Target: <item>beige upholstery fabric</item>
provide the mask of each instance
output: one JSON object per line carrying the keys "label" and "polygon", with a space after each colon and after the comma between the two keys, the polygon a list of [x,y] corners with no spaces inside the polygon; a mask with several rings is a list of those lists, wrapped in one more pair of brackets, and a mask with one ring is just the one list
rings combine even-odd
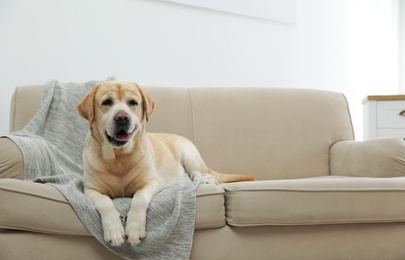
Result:
{"label": "beige upholstery fabric", "polygon": [[244,228],[226,226],[218,229],[210,229],[196,230],[194,240],[194,246],[191,253],[191,259],[202,260],[244,260],[248,259],[261,260],[276,259],[293,260],[401,260],[405,258],[405,248],[402,243],[405,239],[405,223],[388,223],[386,224],[354,224],[295,226],[276,226],[242,227]]}
{"label": "beige upholstery fabric", "polygon": [[[70,205],[59,191],[55,188],[49,185],[12,179],[3,179],[0,183],[0,198],[9,203],[0,203],[0,228],[20,229],[25,230],[47,233],[70,235],[85,235],[89,236],[90,234],[79,219]],[[200,185],[197,191],[196,208],[197,215],[195,229],[221,227],[225,225],[224,191],[221,187],[211,184]]]}
{"label": "beige upholstery fabric", "polygon": [[194,127],[193,116],[191,108],[191,102],[188,89],[184,88],[160,88],[151,87],[147,88],[144,88],[145,92],[153,98],[155,102],[155,110],[151,117],[147,127],[147,131],[152,132],[174,133],[185,137],[194,142],[194,138],[193,127]]}
{"label": "beige upholstery fabric", "polygon": [[336,177],[325,177],[290,180],[279,180],[235,183],[223,184],[222,186],[226,191],[226,219],[228,224],[234,226],[290,225],[340,224],[347,223],[405,222],[405,207],[401,207],[405,200],[405,177],[399,178],[370,178]]}
{"label": "beige upholstery fabric", "polygon": [[[0,227],[6,228],[26,230],[47,233],[71,235],[90,235],[89,233],[62,194],[55,188],[49,185],[11,179],[5,179],[0,182],[0,197],[10,203],[0,203],[0,210],[3,214],[0,214]],[[6,206],[13,205],[13,207]]]}
{"label": "beige upholstery fabric", "polygon": [[[204,229],[196,230],[190,260],[243,260],[247,259],[264,260],[270,259],[303,260],[344,260],[348,259],[363,260],[383,260],[403,259],[405,254],[405,248],[402,243],[405,239],[405,225],[401,223],[390,223],[386,224],[338,225],[296,226],[269,226],[242,228],[231,228],[227,226],[215,229]],[[75,259],[98,260],[109,260],[120,259],[106,249],[92,237],[86,236],[68,236],[19,231],[9,231],[5,232],[0,229],[0,259],[11,260],[15,259],[48,260],[60,259],[65,260]]]}
{"label": "beige upholstery fabric", "polygon": [[16,87],[12,99],[10,114],[10,132],[22,129],[29,121],[35,114],[38,110],[40,106],[40,98],[42,93],[43,87],[42,85],[32,85],[34,86]]}
{"label": "beige upholstery fabric", "polygon": [[358,142],[349,141],[339,142],[332,146],[331,151],[331,158],[330,169],[331,175],[361,177],[392,177],[405,176],[405,141],[400,138],[381,138]]}
{"label": "beige upholstery fabric", "polygon": [[353,132],[350,116],[344,96],[333,92],[309,90],[289,89],[257,89],[247,88],[217,89],[203,88],[190,89],[144,88],[157,103],[155,113],[151,118],[147,130],[151,132],[166,132],[184,135],[195,142],[204,159],[211,168],[221,172],[254,175],[258,180],[324,176],[329,174],[329,150],[333,143],[343,140],[353,140]]}
{"label": "beige upholstery fabric", "polygon": [[196,207],[196,212],[195,229],[215,228],[224,226],[226,224],[225,219],[225,211],[224,190],[220,187],[216,185],[208,184],[204,184],[199,186],[197,190]]}
{"label": "beige upholstery fabric", "polygon": [[21,152],[17,146],[8,138],[0,138],[0,178],[13,178],[22,179],[24,170],[23,165],[23,160]]}
{"label": "beige upholstery fabric", "polygon": [[30,232],[11,230],[0,230],[0,243],[1,247],[0,254],[0,259],[5,260],[29,259],[30,260],[71,260],[75,259],[96,260],[117,260],[122,258],[111,252],[107,249],[93,237],[87,236],[71,236]]}
{"label": "beige upholstery fabric", "polygon": [[339,141],[353,139],[353,132],[350,116],[344,96],[333,92],[296,89],[264,89],[240,88],[225,89],[190,89],[194,119],[195,143],[209,166],[221,172],[252,175],[260,180],[279,179],[287,179],[307,177],[324,176],[329,174],[329,149],[332,144]]}

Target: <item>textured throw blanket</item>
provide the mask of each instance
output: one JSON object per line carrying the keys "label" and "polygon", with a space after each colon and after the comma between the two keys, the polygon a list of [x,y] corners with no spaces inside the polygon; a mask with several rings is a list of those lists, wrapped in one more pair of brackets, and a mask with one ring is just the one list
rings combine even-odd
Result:
{"label": "textured throw blanket", "polygon": [[[101,219],[92,200],[83,193],[83,180],[82,157],[84,140],[88,130],[88,123],[77,114],[75,106],[97,82],[93,81],[82,84],[72,83],[63,84],[55,81],[46,84],[42,97],[40,110],[23,130],[11,133],[8,137],[17,144],[23,154],[25,179],[49,184],[57,188],[66,198],[70,203],[83,223],[94,237],[108,249],[127,259],[188,259],[190,252],[193,238],[195,215],[195,190],[202,181],[201,175],[196,172],[190,178],[186,175],[177,183],[170,186],[163,190],[152,200],[147,215],[146,237],[135,247],[131,247],[126,243],[119,247],[113,247],[104,241]],[[124,226],[126,215],[129,210],[131,198],[118,198],[113,201],[121,217]]]}

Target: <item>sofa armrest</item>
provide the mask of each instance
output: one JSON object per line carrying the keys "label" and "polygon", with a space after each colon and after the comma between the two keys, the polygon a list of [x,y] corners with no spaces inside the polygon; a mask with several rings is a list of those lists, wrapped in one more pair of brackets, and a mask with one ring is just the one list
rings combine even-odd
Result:
{"label": "sofa armrest", "polygon": [[4,137],[0,137],[0,178],[10,178],[23,179],[24,171],[23,157],[20,150],[14,142],[9,139]]}
{"label": "sofa armrest", "polygon": [[367,177],[394,177],[405,176],[405,141],[400,138],[382,138],[363,141],[343,141],[335,143],[331,148],[330,155],[330,174],[336,176]]}
{"label": "sofa armrest", "polygon": [[9,131],[11,132],[23,129],[26,125],[38,111],[40,107],[41,97],[44,87],[43,85],[31,85],[33,86],[16,87],[12,97],[10,110],[10,114]]}

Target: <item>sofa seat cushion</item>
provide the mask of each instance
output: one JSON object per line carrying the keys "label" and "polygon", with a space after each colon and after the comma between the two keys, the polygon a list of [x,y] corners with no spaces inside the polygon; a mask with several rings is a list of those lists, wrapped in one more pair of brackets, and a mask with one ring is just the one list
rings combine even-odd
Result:
{"label": "sofa seat cushion", "polygon": [[23,230],[55,234],[76,235],[91,235],[75,213],[73,209],[63,195],[55,188],[49,185],[37,183],[14,179],[0,179],[0,213],[0,228]]}
{"label": "sofa seat cushion", "polygon": [[405,222],[405,209],[403,205],[405,200],[405,177],[387,178],[371,178],[327,176],[322,177],[287,180],[276,180],[249,182],[231,183],[221,185],[225,190],[226,212],[226,220],[229,225],[236,226],[287,225],[308,225],[325,224],[358,223]]}
{"label": "sofa seat cushion", "polygon": [[195,229],[199,229],[214,228],[222,227],[226,225],[225,214],[224,189],[218,185],[210,184],[203,184],[198,187],[197,191],[196,204],[196,218]]}
{"label": "sofa seat cushion", "polygon": [[[0,179],[0,228],[23,230],[46,233],[70,235],[82,235],[89,236],[90,234],[75,213],[69,203],[57,189],[49,185],[31,182],[15,179],[7,179]],[[197,191],[196,208],[196,229],[221,227],[225,225],[224,191],[221,187],[211,184],[204,184],[199,187]]]}

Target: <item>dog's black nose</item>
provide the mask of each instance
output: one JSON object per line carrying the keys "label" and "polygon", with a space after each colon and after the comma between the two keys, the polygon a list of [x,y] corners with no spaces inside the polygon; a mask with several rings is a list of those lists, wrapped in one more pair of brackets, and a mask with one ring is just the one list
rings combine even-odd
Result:
{"label": "dog's black nose", "polygon": [[118,113],[115,117],[115,119],[116,123],[120,125],[124,125],[128,123],[129,121],[129,115],[125,113]]}

